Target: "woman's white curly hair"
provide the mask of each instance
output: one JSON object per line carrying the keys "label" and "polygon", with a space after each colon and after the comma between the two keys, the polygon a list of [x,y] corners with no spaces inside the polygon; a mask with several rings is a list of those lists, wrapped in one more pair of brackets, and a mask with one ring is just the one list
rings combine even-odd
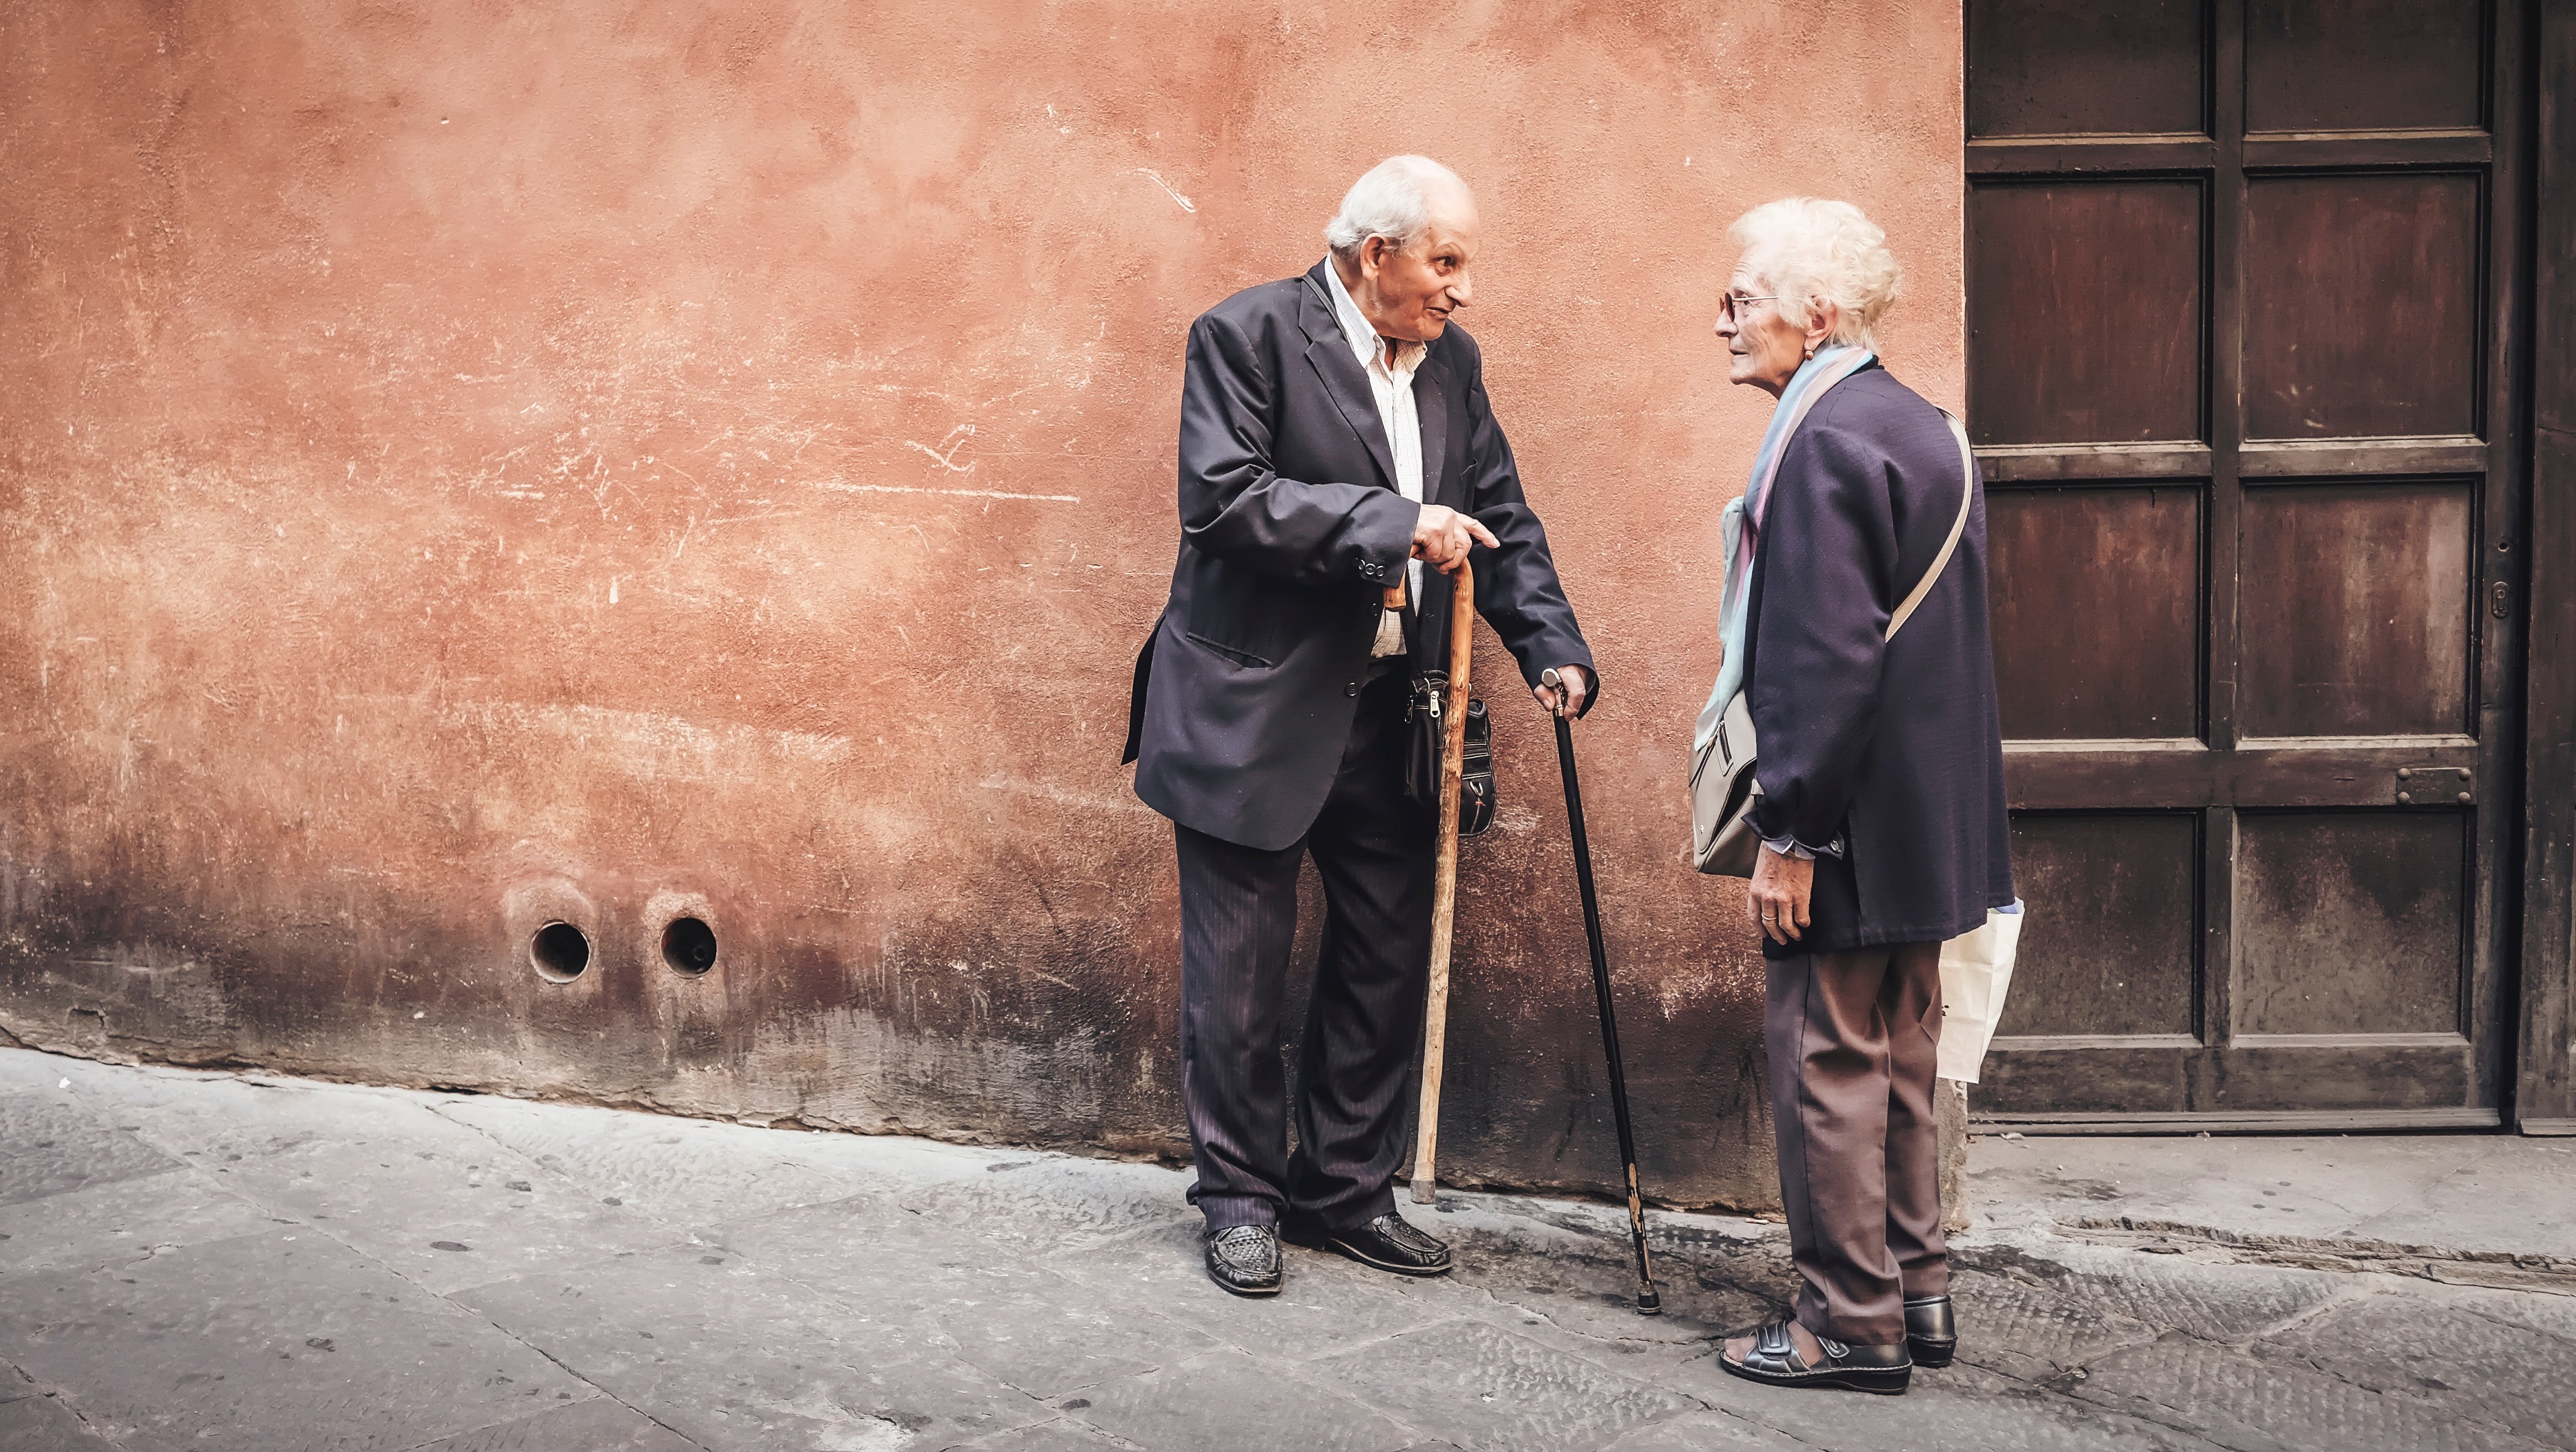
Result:
{"label": "woman's white curly hair", "polygon": [[1886,245],[1885,232],[1850,203],[1811,197],[1791,197],[1773,201],[1750,210],[1733,223],[1727,235],[1740,252],[1743,266],[1760,280],[1763,292],[1777,296],[1782,317],[1801,329],[1811,324],[1820,304],[1832,303],[1839,314],[1830,342],[1876,349],[1875,327],[1901,291],[1902,269]]}

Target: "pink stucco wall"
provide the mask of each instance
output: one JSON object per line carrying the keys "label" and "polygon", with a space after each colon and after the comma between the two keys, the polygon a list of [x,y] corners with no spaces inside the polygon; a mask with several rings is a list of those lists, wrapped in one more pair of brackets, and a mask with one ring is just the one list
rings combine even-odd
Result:
{"label": "pink stucco wall", "polygon": [[[1686,736],[1713,669],[1717,506],[1736,492],[1769,400],[1728,386],[1710,323],[1735,213],[1791,190],[1847,196],[1885,223],[1911,273],[1885,345],[1895,371],[1945,405],[1961,395],[1959,8],[1900,0],[1415,6],[653,0],[535,7],[411,0],[30,0],[0,12],[0,810],[0,1030],[44,1047],[645,1103],[695,1113],[1186,1154],[1174,1092],[1175,904],[1168,826],[1136,802],[1116,761],[1133,652],[1162,601],[1175,543],[1172,460],[1183,328],[1222,295],[1308,266],[1341,189],[1388,152],[1437,155],[1479,189],[1487,228],[1469,326],[1609,688],[1579,732],[1650,1180],[1667,1199],[1758,1204],[1771,1195],[1753,956],[1733,884],[1695,878],[1684,861]],[[1454,1174],[1518,1183],[1605,1183],[1613,1156],[1550,736],[1487,641],[1506,809],[1464,860],[1444,1152]],[[558,915],[590,929],[597,958],[569,985],[530,971],[527,934]],[[703,979],[665,968],[655,934],[682,909],[714,924],[723,958]]]}

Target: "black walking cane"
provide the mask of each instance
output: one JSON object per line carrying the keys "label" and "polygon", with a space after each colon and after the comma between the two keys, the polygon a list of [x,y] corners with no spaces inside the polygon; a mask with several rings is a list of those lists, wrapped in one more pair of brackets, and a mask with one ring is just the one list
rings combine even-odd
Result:
{"label": "black walking cane", "polygon": [[[1654,1283],[1646,1237],[1628,1097],[1591,860],[1586,833],[1569,718],[1562,714],[1553,714],[1570,829],[1619,1142],[1626,1179],[1627,1199],[1637,1273],[1637,1311],[1642,1315],[1660,1314],[1660,1297]],[[1563,691],[1558,671],[1543,670],[1540,684]]]}

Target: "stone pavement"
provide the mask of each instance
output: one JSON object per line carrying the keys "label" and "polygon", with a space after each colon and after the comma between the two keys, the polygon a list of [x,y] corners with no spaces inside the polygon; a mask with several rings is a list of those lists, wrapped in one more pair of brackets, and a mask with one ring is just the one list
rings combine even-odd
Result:
{"label": "stone pavement", "polygon": [[[2420,1258],[2357,1269],[2279,1238],[2118,1226],[2120,1199],[2066,1186],[2103,1177],[2041,1168],[2119,1152],[2111,1141],[1988,1142],[1975,1147],[1985,1180],[2037,1177],[1957,1247],[1964,1356],[1901,1399],[1774,1391],[1723,1378],[1707,1359],[1708,1337],[1768,1316],[1791,1287],[1780,1228],[1722,1216],[1656,1216],[1668,1315],[1641,1319],[1628,1308],[1621,1216],[1609,1206],[1470,1194],[1415,1213],[1458,1247],[1456,1275],[1413,1283],[1293,1249],[1283,1297],[1239,1302],[1204,1281],[1176,1170],[1021,1151],[759,1128],[572,1106],[96,1063],[0,1050],[0,1452],[101,1449],[729,1452],[734,1449],[1062,1452],[1122,1448],[1684,1452],[1688,1449],[2515,1449],[2576,1446],[2576,1280],[2550,1259]],[[2259,1171],[2330,1142],[2227,1142],[2178,1164],[2230,1153]],[[2101,1224],[2067,1226],[2049,1209],[2062,1198]]]}
{"label": "stone pavement", "polygon": [[2576,1139],[2483,1134],[2221,1138],[2107,1136],[1981,1139],[1976,1150],[1972,1198],[2014,1223],[2106,1228],[2114,1222],[2239,1243],[2333,1242],[2347,1254],[2374,1246],[2433,1247],[2461,1261],[2500,1256],[2563,1262],[2576,1271]]}

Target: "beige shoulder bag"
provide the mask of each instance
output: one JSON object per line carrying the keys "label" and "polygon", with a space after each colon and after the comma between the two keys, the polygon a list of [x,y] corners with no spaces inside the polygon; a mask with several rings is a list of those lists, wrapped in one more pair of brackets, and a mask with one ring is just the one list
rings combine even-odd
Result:
{"label": "beige shoulder bag", "polygon": [[[1701,873],[1749,878],[1755,867],[1760,843],[1746,816],[1762,793],[1753,771],[1757,748],[1746,692],[1739,690],[1728,700],[1716,732],[1698,754],[1690,774],[1694,862]],[[1963,533],[1976,493],[1977,469],[1971,445],[1960,418],[1942,410],[1961,451],[1966,485],[1957,517],[1934,562],[1893,613],[1885,634],[1890,641],[1921,603],[1950,560]]]}

